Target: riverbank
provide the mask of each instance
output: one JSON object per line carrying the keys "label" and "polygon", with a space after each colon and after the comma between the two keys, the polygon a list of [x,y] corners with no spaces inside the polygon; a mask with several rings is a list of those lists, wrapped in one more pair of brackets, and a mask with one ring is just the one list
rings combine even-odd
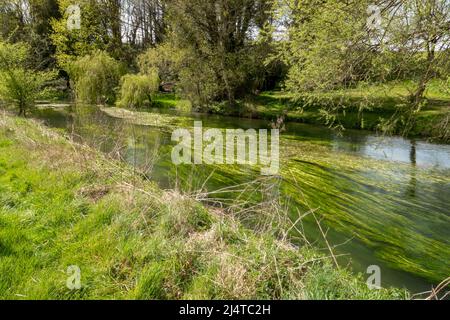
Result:
{"label": "riverbank", "polygon": [[[3,114],[0,118],[0,239],[0,298],[9,299],[226,299],[398,299],[407,297],[405,292],[393,289],[369,290],[362,278],[353,276],[346,269],[333,267],[331,258],[318,253],[309,246],[295,247],[285,240],[276,239],[273,235],[280,232],[255,232],[242,226],[232,213],[201,205],[189,197],[174,191],[163,191],[150,181],[144,180],[125,164],[112,160],[85,146],[77,144],[34,121]],[[66,285],[68,266],[79,266],[81,273],[81,290],[69,290]]]}
{"label": "riverbank", "polygon": [[[295,122],[327,126],[331,125],[320,110],[330,103],[344,103],[345,108],[336,114],[334,125],[341,125],[346,129],[360,129],[374,131],[380,131],[383,122],[392,118],[405,103],[414,88],[414,82],[401,82],[332,92],[312,100],[296,99],[294,95],[281,91],[265,92],[253,97],[239,101],[238,113],[232,113],[218,105],[211,108],[212,113],[272,121],[281,116],[288,122]],[[408,137],[429,138],[444,142],[450,142],[450,94],[445,91],[445,84],[433,80],[425,94],[426,103],[416,116],[416,120],[408,133]],[[178,99],[174,94],[160,94],[155,98],[155,102],[158,107],[176,108],[180,105],[182,109],[186,109],[187,101]],[[401,130],[401,125],[393,129],[393,133],[398,134]]]}

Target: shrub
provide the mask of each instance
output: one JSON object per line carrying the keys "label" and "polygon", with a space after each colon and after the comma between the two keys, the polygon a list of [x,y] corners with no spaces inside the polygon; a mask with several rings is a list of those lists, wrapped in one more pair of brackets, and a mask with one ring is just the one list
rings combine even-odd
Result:
{"label": "shrub", "polygon": [[80,58],[68,64],[68,72],[73,83],[77,101],[95,104],[99,103],[103,104],[108,103],[113,103],[115,100],[115,91],[119,83],[120,78],[123,73],[123,69],[120,63],[112,58],[105,51],[95,51],[95,52]]}
{"label": "shrub", "polygon": [[34,105],[36,99],[46,94],[45,84],[57,75],[53,72],[38,72],[27,67],[28,51],[28,46],[22,43],[11,44],[0,42],[0,98],[5,101],[13,104],[17,106],[19,110],[19,115],[26,115],[26,111]]}
{"label": "shrub", "polygon": [[152,99],[152,95],[158,91],[159,85],[159,79],[157,71],[153,69],[153,72],[149,75],[145,75],[139,74],[135,75],[131,74],[128,74],[122,77],[121,80],[120,99],[117,104],[122,107],[129,107],[138,108],[142,107],[147,104],[151,105]]}

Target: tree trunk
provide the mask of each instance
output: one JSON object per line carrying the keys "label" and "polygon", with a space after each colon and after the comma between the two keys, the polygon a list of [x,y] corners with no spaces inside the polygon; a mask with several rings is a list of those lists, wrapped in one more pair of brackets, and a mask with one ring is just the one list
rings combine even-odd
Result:
{"label": "tree trunk", "polygon": [[437,39],[435,35],[430,35],[426,42],[426,46],[425,47],[427,54],[426,68],[425,72],[421,77],[419,84],[411,98],[412,107],[415,112],[419,111],[421,107],[421,104],[423,100],[425,91],[427,87],[429,81],[432,79],[434,71],[435,53],[437,43]]}

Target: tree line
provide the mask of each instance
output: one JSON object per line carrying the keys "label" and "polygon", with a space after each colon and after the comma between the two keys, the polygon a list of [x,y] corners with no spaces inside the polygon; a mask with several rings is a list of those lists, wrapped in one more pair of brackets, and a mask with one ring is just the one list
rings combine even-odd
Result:
{"label": "tree line", "polygon": [[[20,44],[26,47],[21,68],[30,72],[44,72],[57,69],[59,76],[68,78],[77,99],[92,103],[113,103],[117,101],[124,106],[141,106],[146,101],[151,104],[151,95],[157,90],[155,83],[175,83],[178,94],[191,101],[196,108],[208,111],[214,105],[221,104],[227,110],[239,112],[240,100],[264,90],[282,89],[291,93],[294,98],[304,104],[319,104],[324,115],[332,120],[347,102],[345,95],[331,99],[325,93],[360,86],[406,80],[415,82],[399,118],[405,119],[404,126],[424,105],[424,95],[431,80],[440,79],[448,93],[450,69],[450,0],[208,0],[4,0],[0,6],[1,39],[5,51],[11,46]],[[81,14],[81,28],[73,31],[67,27],[68,6],[79,5]],[[2,53],[3,71],[18,68],[17,64],[6,62],[8,54]],[[361,105],[361,112],[370,107],[368,103]],[[42,82],[49,77],[41,77]]]}

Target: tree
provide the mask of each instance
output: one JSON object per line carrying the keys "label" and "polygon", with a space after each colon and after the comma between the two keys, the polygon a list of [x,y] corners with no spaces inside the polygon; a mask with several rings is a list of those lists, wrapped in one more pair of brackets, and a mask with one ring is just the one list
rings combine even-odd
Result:
{"label": "tree", "polygon": [[118,86],[121,75],[124,73],[122,65],[103,51],[99,50],[79,58],[68,64],[68,70],[75,92],[76,100],[80,102],[94,104],[114,103],[116,95],[116,89]]}
{"label": "tree", "polygon": [[428,83],[432,78],[439,77],[446,79],[450,74],[450,70],[448,62],[450,58],[450,0],[412,0],[401,2],[397,1],[393,2],[388,19],[389,24],[386,28],[386,33],[385,38],[378,44],[400,52],[407,52],[402,56],[409,60],[414,59],[417,66],[414,70],[415,74],[411,75],[417,80],[417,86],[410,98],[411,106],[415,112],[420,108]]}
{"label": "tree", "polygon": [[375,54],[370,43],[372,37],[366,28],[367,15],[366,11],[370,1],[350,1],[344,2],[336,0],[323,1],[319,0],[288,1],[288,5],[282,8],[282,15],[288,15],[290,19],[287,32],[287,41],[282,42],[281,51],[282,57],[290,67],[287,83],[289,89],[294,92],[321,91],[326,91],[341,87],[351,86],[359,81],[367,80],[370,76],[371,62]]}
{"label": "tree", "polygon": [[133,108],[140,108],[146,105],[150,105],[152,102],[152,95],[158,91],[159,87],[159,79],[157,71],[155,69],[149,74],[139,74],[135,75],[131,74],[128,74],[122,77],[121,80],[120,99],[117,104],[122,107]]}
{"label": "tree", "polygon": [[166,23],[167,1],[159,0],[122,0],[122,10],[123,12],[121,16],[122,32],[128,44],[129,44],[137,48],[145,48],[155,46],[163,42],[166,30]]}
{"label": "tree", "polygon": [[167,42],[149,49],[137,57],[137,63],[140,71],[145,74],[152,73],[155,68],[157,70],[162,83],[170,83],[179,80],[178,76],[184,60],[187,54],[182,50],[176,48],[169,42]]}
{"label": "tree", "polygon": [[245,93],[250,91],[247,85],[256,61],[258,67],[264,67],[262,63],[263,59],[252,59],[256,52],[263,52],[257,50],[256,41],[258,34],[268,22],[270,15],[271,1],[265,0],[216,0],[210,1],[194,0],[189,2],[181,0],[170,0],[168,9],[169,14],[168,23],[172,32],[170,39],[173,47],[182,49],[186,54],[186,62],[180,73],[181,86],[185,93],[193,98],[196,103],[208,103],[208,101],[226,99],[230,106],[235,106],[235,99]]}
{"label": "tree", "polygon": [[[68,0],[58,0],[61,15],[61,19],[53,19],[51,24],[54,31],[52,38],[53,43],[56,47],[56,56],[59,64],[63,69],[76,58],[87,55],[96,50],[111,51],[117,51],[121,48],[119,47],[120,39],[113,40],[113,34],[111,23],[112,19],[118,19],[116,12],[113,17],[106,14],[105,9],[98,0],[82,0],[78,1]],[[69,29],[67,26],[70,12],[67,11],[70,5],[79,5],[81,14],[81,29]]]}
{"label": "tree", "polygon": [[29,44],[30,48],[30,53],[29,60],[33,65],[33,67],[42,70],[54,68],[55,64],[54,55],[55,49],[50,40],[51,29],[50,22],[52,18],[59,18],[59,13],[57,0],[4,0],[0,5],[0,23],[3,27],[0,30],[0,35],[3,39],[7,39],[11,42],[25,42]]}
{"label": "tree", "polygon": [[18,1],[4,0],[0,5],[0,14],[1,38],[16,42],[20,40],[20,37],[26,33],[23,33],[26,23],[27,18],[26,13],[27,9],[25,1]]}
{"label": "tree", "polygon": [[[296,93],[298,99],[320,105],[322,114],[332,123],[339,112],[344,113],[350,98],[344,89],[362,84],[371,84],[393,80],[414,80],[416,87],[405,104],[399,105],[398,111],[391,120],[391,124],[382,127],[387,129],[397,125],[399,119],[406,135],[414,122],[414,118],[424,105],[424,94],[430,80],[434,78],[446,79],[450,72],[449,64],[450,54],[450,0],[412,0],[408,1],[386,0],[375,1],[303,0],[288,0],[279,8],[280,16],[286,20],[287,36],[280,43],[280,55],[290,67],[286,83],[289,90]],[[371,26],[371,9],[379,7],[379,21]],[[360,113],[371,106],[370,96],[360,106]],[[333,90],[336,92],[341,90],[339,99],[332,99],[326,94]]]}
{"label": "tree", "polygon": [[[87,55],[93,50],[103,50],[116,59],[130,64],[134,63],[135,57],[141,50],[159,43],[163,40],[165,31],[165,2],[161,0],[58,0],[61,17],[57,19],[53,19],[51,24],[54,31],[52,39],[56,47],[57,58],[60,66],[64,66],[74,57]],[[81,28],[77,30],[68,30],[67,25],[68,15],[67,8],[71,5],[79,5],[81,14]]]}
{"label": "tree", "polygon": [[30,47],[22,43],[10,44],[4,42],[0,42],[0,98],[17,106],[19,110],[19,115],[26,116],[27,110],[33,106],[36,99],[46,94],[45,85],[48,81],[52,80],[55,76],[54,72],[35,71],[27,66],[27,60]]}

